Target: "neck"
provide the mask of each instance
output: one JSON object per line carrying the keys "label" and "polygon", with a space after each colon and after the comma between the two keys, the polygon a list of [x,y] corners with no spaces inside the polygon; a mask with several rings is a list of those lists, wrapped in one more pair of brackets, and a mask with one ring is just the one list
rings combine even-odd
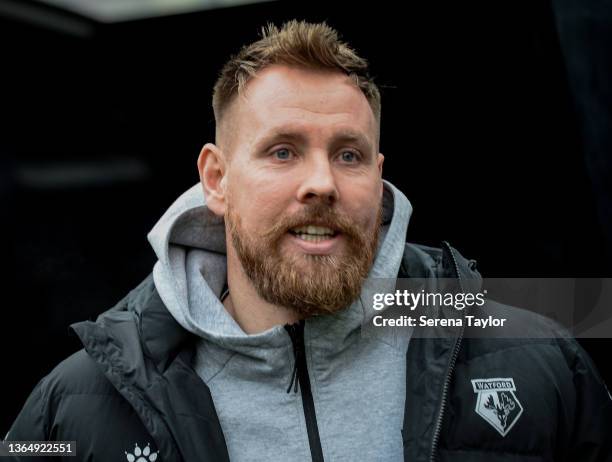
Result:
{"label": "neck", "polygon": [[228,245],[227,261],[228,265],[228,282],[229,294],[223,302],[226,309],[246,334],[257,334],[278,325],[292,324],[298,321],[299,317],[293,310],[266,302],[260,297],[252,283],[244,271],[237,257]]}

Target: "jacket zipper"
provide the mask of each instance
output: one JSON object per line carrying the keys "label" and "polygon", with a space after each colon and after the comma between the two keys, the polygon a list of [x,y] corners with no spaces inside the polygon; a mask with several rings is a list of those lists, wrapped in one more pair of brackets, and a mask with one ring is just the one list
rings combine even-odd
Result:
{"label": "jacket zipper", "polygon": [[[440,408],[434,429],[432,440],[430,456],[429,461],[433,462],[437,459],[436,454],[438,447],[443,420],[447,405],[448,395],[450,384],[456,363],[464,333],[463,324],[455,341],[451,358],[448,366],[441,397],[441,403]],[[460,291],[464,291],[456,259],[453,251],[448,242],[443,241],[443,246],[447,249],[451,256],[456,276],[458,280]]]}
{"label": "jacket zipper", "polygon": [[320,437],[317,422],[313,396],[307,368],[304,340],[304,329],[305,323],[302,319],[299,323],[285,325],[285,328],[288,332],[292,342],[295,360],[294,370],[292,374],[292,378],[287,392],[291,391],[293,385],[295,393],[296,392],[298,383],[301,390],[302,401],[311,455],[313,462],[324,462]]}

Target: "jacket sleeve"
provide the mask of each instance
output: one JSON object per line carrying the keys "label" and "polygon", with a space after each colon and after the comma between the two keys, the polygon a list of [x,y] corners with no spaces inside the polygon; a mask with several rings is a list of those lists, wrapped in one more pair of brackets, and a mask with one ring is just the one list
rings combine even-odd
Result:
{"label": "jacket sleeve", "polygon": [[[48,423],[51,419],[48,402],[45,391],[46,385],[46,378],[43,378],[35,387],[27,399],[23,407],[6,436],[5,441],[47,441],[51,440],[49,433],[49,427]],[[57,462],[61,458],[55,457],[51,458],[47,456],[14,456],[8,460],[14,461],[37,462]]]}
{"label": "jacket sleeve", "polygon": [[603,380],[589,356],[577,342],[573,341],[572,346],[574,351],[572,366],[576,396],[576,409],[570,449],[567,459],[569,461],[598,462],[607,462],[612,461],[612,398]]}
{"label": "jacket sleeve", "polygon": [[48,408],[43,394],[45,379],[42,379],[35,387],[27,399],[22,409],[10,429],[5,440],[16,441],[25,441],[30,440],[43,441],[48,440],[48,430],[47,426],[48,418]]}

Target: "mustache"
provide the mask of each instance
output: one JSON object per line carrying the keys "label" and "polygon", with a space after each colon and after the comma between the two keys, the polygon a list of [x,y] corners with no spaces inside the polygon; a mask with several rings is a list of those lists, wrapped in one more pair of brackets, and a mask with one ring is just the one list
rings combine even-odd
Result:
{"label": "mustache", "polygon": [[327,227],[337,232],[351,236],[357,236],[359,233],[359,229],[352,219],[341,213],[333,209],[329,205],[322,203],[314,203],[306,206],[298,212],[289,216],[280,217],[278,221],[267,231],[263,235],[264,238],[277,238],[283,235],[291,229],[310,224]]}

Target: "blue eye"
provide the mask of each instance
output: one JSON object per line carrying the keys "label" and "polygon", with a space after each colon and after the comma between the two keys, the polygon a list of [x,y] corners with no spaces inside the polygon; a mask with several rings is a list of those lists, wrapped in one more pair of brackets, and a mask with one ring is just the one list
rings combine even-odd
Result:
{"label": "blue eye", "polygon": [[291,153],[288,149],[282,148],[283,149],[279,149],[274,152],[275,157],[280,160],[286,160],[290,159],[291,155]]}
{"label": "blue eye", "polygon": [[357,160],[357,154],[351,151],[345,151],[341,153],[341,157],[342,161],[349,163],[351,163]]}

